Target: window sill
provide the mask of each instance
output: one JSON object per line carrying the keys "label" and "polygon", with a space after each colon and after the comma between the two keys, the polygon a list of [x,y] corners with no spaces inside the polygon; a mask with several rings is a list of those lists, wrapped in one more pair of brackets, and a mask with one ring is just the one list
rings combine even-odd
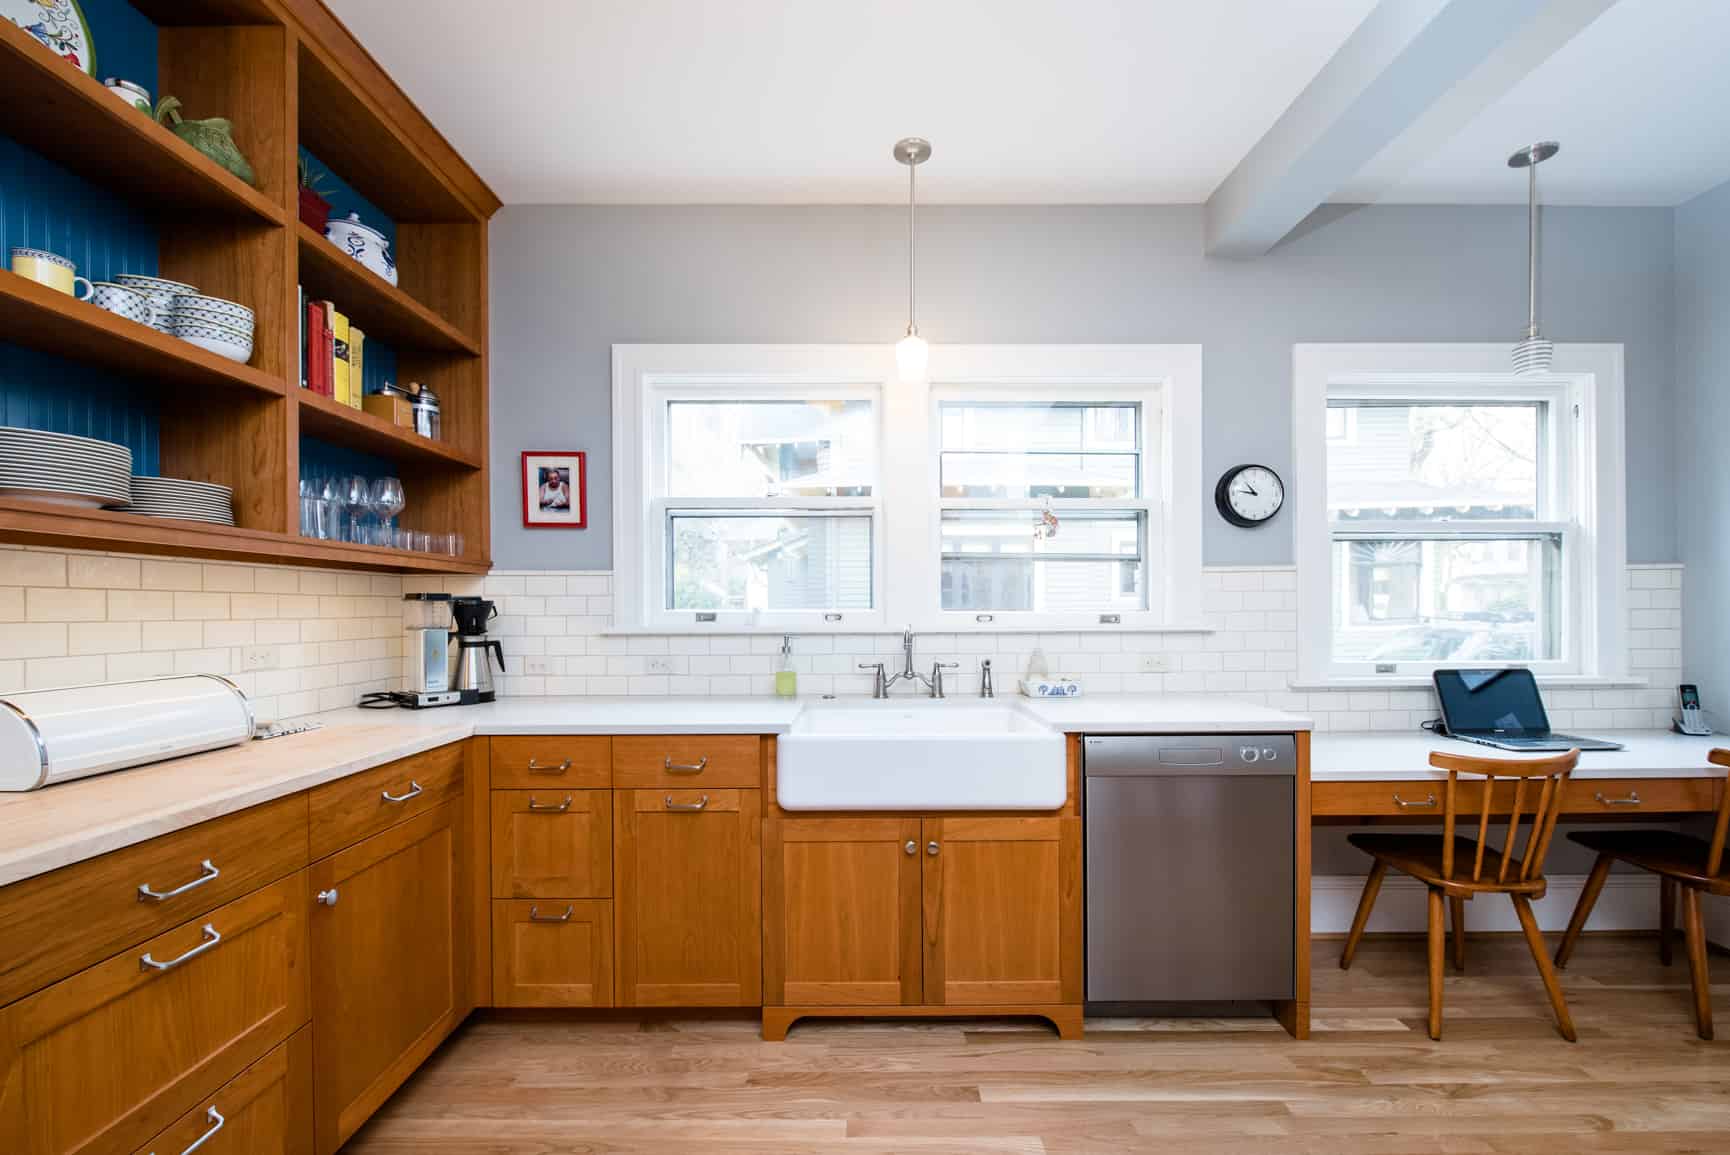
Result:
{"label": "window sill", "polygon": [[[1291,692],[1304,692],[1338,690],[1403,690],[1432,689],[1433,681],[1430,677],[1418,675],[1387,675],[1381,676],[1348,677],[1295,680],[1288,687]],[[1574,675],[1551,675],[1537,674],[1535,679],[1541,688],[1571,689],[1640,689],[1650,687],[1649,679],[1631,676]]]}
{"label": "window sill", "polygon": [[[841,623],[821,623],[798,627],[720,623],[661,627],[609,626],[595,632],[600,636],[709,636],[774,635],[811,636],[832,635],[900,637],[905,628]],[[1146,626],[1113,624],[1080,626],[1068,625],[999,625],[991,623],[956,623],[913,627],[916,636],[943,634],[954,635],[994,634],[1042,635],[1061,634],[1137,634],[1148,635],[1171,634],[1204,635],[1217,632],[1217,627],[1201,623]]]}

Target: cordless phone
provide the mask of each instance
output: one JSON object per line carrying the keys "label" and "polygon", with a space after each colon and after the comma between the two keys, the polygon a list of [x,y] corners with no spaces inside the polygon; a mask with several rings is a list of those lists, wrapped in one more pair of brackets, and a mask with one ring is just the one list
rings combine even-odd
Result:
{"label": "cordless phone", "polygon": [[1683,684],[1679,687],[1680,695],[1680,717],[1676,720],[1675,727],[1679,733],[1699,736],[1710,735],[1714,731],[1704,722],[1697,685],[1692,684]]}

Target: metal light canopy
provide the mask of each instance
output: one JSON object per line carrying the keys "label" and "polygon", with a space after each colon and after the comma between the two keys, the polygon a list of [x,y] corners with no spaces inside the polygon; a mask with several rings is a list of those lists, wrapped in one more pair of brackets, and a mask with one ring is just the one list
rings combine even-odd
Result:
{"label": "metal light canopy", "polygon": [[1528,169],[1528,284],[1529,318],[1523,339],[1513,347],[1512,354],[1516,374],[1531,375],[1546,373],[1551,369],[1554,351],[1552,342],[1540,336],[1538,321],[1539,209],[1537,198],[1537,166],[1555,155],[1559,150],[1559,143],[1552,141],[1542,141],[1518,150],[1509,157],[1507,163],[1510,168]]}
{"label": "metal light canopy", "polygon": [[915,318],[915,236],[916,168],[930,158],[932,150],[930,142],[917,136],[899,140],[891,150],[896,162],[907,166],[909,179],[908,230],[908,280],[909,318],[906,334],[895,348],[899,376],[904,383],[920,383],[925,381],[929,358],[929,344],[919,335]]}

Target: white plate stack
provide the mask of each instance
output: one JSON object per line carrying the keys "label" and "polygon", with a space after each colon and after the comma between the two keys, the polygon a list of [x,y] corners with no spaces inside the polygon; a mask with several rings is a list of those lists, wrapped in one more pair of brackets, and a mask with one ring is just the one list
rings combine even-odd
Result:
{"label": "white plate stack", "polygon": [[232,489],[222,485],[173,478],[137,476],[131,479],[132,495],[131,503],[123,512],[155,517],[204,522],[230,526],[234,525]]}
{"label": "white plate stack", "polygon": [[132,500],[131,479],[132,453],[122,445],[85,437],[22,428],[0,427],[0,495],[84,508],[122,507]]}

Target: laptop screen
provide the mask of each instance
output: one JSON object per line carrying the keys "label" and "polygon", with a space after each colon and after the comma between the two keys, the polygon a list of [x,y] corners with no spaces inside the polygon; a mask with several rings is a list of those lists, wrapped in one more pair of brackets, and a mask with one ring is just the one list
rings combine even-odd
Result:
{"label": "laptop screen", "polygon": [[1549,734],[1549,724],[1534,677],[1528,669],[1435,670],[1434,682],[1449,731],[1465,733],[1489,733],[1516,736]]}

